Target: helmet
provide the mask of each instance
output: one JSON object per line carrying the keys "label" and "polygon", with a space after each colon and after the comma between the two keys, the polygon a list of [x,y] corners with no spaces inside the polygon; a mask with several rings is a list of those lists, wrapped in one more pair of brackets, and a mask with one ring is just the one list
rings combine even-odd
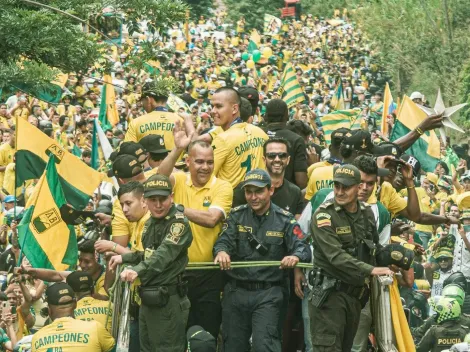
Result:
{"label": "helmet", "polygon": [[444,280],[443,285],[444,287],[450,284],[456,284],[462,287],[462,288],[466,293],[468,289],[466,277],[465,276],[462,272],[453,272],[449,277]]}
{"label": "helmet", "polygon": [[422,293],[417,291],[413,291],[412,293],[412,297],[409,302],[408,306],[413,314],[423,319],[423,320],[427,319],[428,313],[427,315],[428,309],[428,303],[426,297]]}
{"label": "helmet", "polygon": [[429,301],[430,306],[437,314],[437,322],[438,324],[442,323],[446,321],[457,319],[461,316],[461,309],[459,304],[457,300],[453,298],[449,298],[441,296],[434,296]]}
{"label": "helmet", "polygon": [[460,286],[456,284],[450,284],[446,286],[445,286],[442,292],[442,296],[446,297],[447,298],[452,298],[456,299],[461,307],[463,306],[464,301],[465,297],[465,293],[461,286]]}

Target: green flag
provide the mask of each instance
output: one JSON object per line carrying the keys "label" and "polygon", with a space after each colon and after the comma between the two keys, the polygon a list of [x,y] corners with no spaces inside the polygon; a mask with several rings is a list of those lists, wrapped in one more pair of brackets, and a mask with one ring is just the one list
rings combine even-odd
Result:
{"label": "green flag", "polygon": [[97,128],[98,121],[95,119],[93,120],[94,128],[93,126],[92,145],[91,161],[90,165],[93,169],[97,170],[99,166],[99,153],[98,149],[99,147],[98,143]]}
{"label": "green flag", "polygon": [[305,100],[305,96],[296,76],[292,63],[288,63],[285,68],[282,76],[279,91],[283,99],[290,108],[295,105],[299,102],[303,102]]}

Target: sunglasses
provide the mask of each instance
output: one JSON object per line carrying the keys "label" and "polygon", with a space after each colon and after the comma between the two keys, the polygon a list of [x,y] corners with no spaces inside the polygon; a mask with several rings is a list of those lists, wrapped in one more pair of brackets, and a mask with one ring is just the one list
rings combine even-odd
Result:
{"label": "sunglasses", "polygon": [[288,153],[284,152],[280,152],[282,153],[266,153],[266,157],[267,159],[272,160],[276,159],[276,157],[278,157],[282,160],[287,159],[288,155]]}

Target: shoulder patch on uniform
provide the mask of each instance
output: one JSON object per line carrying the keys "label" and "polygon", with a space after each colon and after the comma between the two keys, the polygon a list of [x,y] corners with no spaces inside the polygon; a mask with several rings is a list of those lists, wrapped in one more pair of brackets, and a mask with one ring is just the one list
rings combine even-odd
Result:
{"label": "shoulder patch on uniform", "polygon": [[331,219],[331,215],[327,213],[323,212],[321,212],[316,215],[316,219],[319,220],[322,218]]}
{"label": "shoulder patch on uniform", "polygon": [[304,234],[301,229],[299,225],[295,225],[292,232],[293,232],[294,235],[300,240],[304,239],[305,238]]}
{"label": "shoulder patch on uniform", "polygon": [[440,273],[436,271],[433,273],[433,279],[436,280],[440,278]]}
{"label": "shoulder patch on uniform", "polygon": [[175,218],[178,219],[184,219],[184,213],[178,212],[175,213]]}
{"label": "shoulder patch on uniform", "polygon": [[169,233],[166,237],[166,241],[167,240],[177,245],[185,228],[185,225],[181,223],[174,223],[170,226],[170,230]]}

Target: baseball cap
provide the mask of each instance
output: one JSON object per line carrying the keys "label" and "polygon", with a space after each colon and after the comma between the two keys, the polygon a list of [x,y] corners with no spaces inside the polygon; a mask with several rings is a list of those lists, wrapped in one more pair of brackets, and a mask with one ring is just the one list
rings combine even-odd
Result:
{"label": "baseball cap", "polygon": [[447,248],[441,248],[433,255],[434,259],[445,258],[454,258],[454,256],[451,250]]}
{"label": "baseball cap", "polygon": [[437,186],[438,180],[438,176],[435,174],[431,172],[427,172],[426,174],[426,178],[433,184],[436,186]]}
{"label": "baseball cap", "polygon": [[390,142],[383,142],[378,145],[378,148],[376,148],[376,152],[374,154],[377,156],[391,156],[396,160],[398,160],[402,154],[402,151],[400,147],[394,143]]}
{"label": "baseball cap", "polygon": [[87,292],[92,290],[93,286],[93,280],[90,274],[86,272],[82,271],[74,271],[68,275],[66,279],[66,283],[72,288],[74,292]]}
{"label": "baseball cap", "polygon": [[15,196],[11,195],[9,195],[4,198],[4,203],[11,203],[15,202]]}
{"label": "baseball cap", "polygon": [[162,136],[154,134],[150,134],[142,138],[139,142],[146,151],[152,153],[166,153],[170,151],[165,148],[164,140]]}
{"label": "baseball cap", "polygon": [[196,325],[190,327],[187,332],[188,351],[195,352],[216,352],[216,342],[214,337],[208,332],[204,330],[201,326]]}
{"label": "baseball cap", "polygon": [[128,141],[120,144],[118,148],[110,155],[110,160],[114,161],[115,160],[117,156],[124,155],[131,155],[135,157],[139,162],[140,163],[144,163],[147,158],[146,151],[144,147],[139,143]]}
{"label": "baseball cap", "polygon": [[155,196],[169,196],[172,192],[172,186],[170,180],[167,176],[159,174],[151,176],[144,184],[144,198]]}
{"label": "baseball cap", "polygon": [[255,113],[258,106],[259,98],[259,94],[257,90],[255,88],[247,86],[243,86],[238,89],[238,92],[240,96],[246,98],[251,103],[252,107],[252,114],[254,114]]}
{"label": "baseball cap", "polygon": [[131,178],[143,172],[143,169],[137,158],[131,155],[119,155],[113,162],[112,169],[108,171],[107,176],[111,177],[115,176],[121,178]]}
{"label": "baseball cap", "polygon": [[361,182],[361,176],[360,172],[358,168],[350,164],[339,166],[334,168],[334,173],[333,182],[338,182],[345,186],[350,186],[362,183]]}
{"label": "baseball cap", "polygon": [[437,186],[440,187],[441,187],[449,191],[452,189],[452,180],[449,178],[451,177],[443,176],[439,179]]}
{"label": "baseball cap", "polygon": [[352,130],[346,134],[343,140],[341,145],[348,149],[352,149],[362,153],[375,154],[380,150],[380,147],[374,146],[371,140],[371,136],[369,132],[362,130]]}
{"label": "baseball cap", "polygon": [[254,169],[247,173],[243,182],[242,188],[243,188],[248,185],[252,185],[256,187],[263,187],[270,186],[271,184],[271,179],[269,175],[265,170],[259,169]]}
{"label": "baseball cap", "polygon": [[350,129],[346,128],[340,128],[335,130],[334,130],[331,135],[331,144],[336,147],[339,147],[341,144],[347,133],[351,131]]}
{"label": "baseball cap", "polygon": [[410,99],[412,100],[417,99],[421,99],[421,101],[424,97],[420,92],[416,91],[414,92],[410,95]]}
{"label": "baseball cap", "polygon": [[399,158],[411,166],[413,170],[413,174],[415,178],[416,177],[419,176],[421,169],[421,165],[418,159],[417,160],[414,156],[406,154],[404,154]]}
{"label": "baseball cap", "polygon": [[50,286],[46,290],[46,300],[49,305],[64,305],[72,303],[75,299],[74,292],[72,288],[66,283],[62,282],[58,282]]}

